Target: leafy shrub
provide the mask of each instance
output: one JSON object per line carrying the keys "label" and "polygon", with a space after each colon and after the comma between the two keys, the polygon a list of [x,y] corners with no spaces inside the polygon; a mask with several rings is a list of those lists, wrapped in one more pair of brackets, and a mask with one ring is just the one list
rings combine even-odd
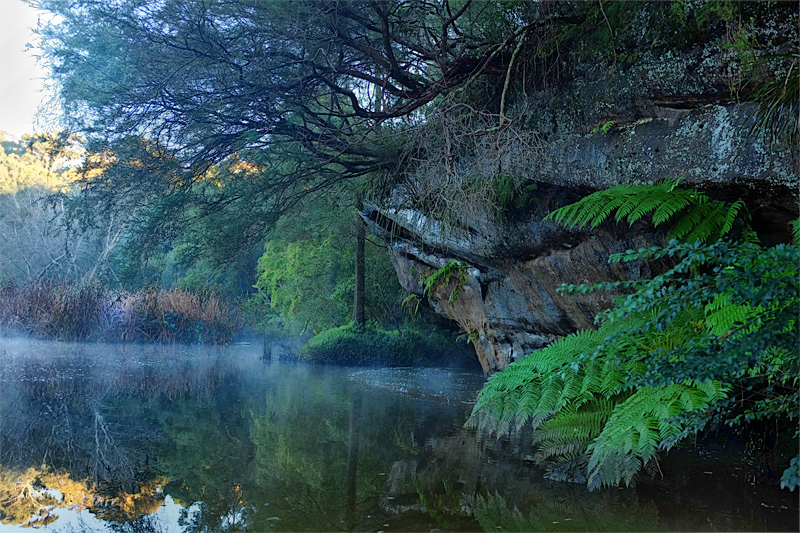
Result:
{"label": "leafy shrub", "polygon": [[465,357],[452,342],[440,333],[424,333],[412,330],[389,331],[368,326],[362,327],[353,323],[324,331],[312,338],[299,352],[299,359],[305,361],[326,364],[356,366],[428,366],[447,365]]}

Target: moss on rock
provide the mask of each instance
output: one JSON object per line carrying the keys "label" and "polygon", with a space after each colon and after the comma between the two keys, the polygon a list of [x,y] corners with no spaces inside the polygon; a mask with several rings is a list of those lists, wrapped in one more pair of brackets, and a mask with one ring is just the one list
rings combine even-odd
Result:
{"label": "moss on rock", "polygon": [[392,367],[415,366],[458,366],[467,361],[467,354],[450,339],[438,332],[422,332],[411,330],[399,330],[389,331],[368,326],[364,328],[353,323],[324,331],[312,338],[299,352],[298,356],[301,361],[325,364],[355,366],[388,366]]}

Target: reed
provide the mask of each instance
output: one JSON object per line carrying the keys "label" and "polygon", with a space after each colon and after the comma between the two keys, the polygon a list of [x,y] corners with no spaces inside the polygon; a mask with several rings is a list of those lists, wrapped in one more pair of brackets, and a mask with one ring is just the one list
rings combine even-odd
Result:
{"label": "reed", "polygon": [[72,282],[61,280],[37,279],[18,284],[11,279],[0,285],[0,328],[10,333],[28,335],[34,337],[67,340],[85,340],[204,343],[221,344],[229,342],[240,325],[237,310],[212,290],[194,291],[179,288],[163,289],[151,287],[134,291],[119,291],[108,289],[95,282],[89,283]]}

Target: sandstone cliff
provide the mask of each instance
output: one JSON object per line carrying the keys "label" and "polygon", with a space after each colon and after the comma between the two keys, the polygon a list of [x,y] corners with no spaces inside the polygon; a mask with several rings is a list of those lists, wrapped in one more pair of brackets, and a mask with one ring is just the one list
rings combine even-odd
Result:
{"label": "sandstone cliff", "polygon": [[[745,198],[756,228],[767,241],[785,235],[787,222],[798,215],[798,160],[795,147],[750,132],[757,104],[747,101],[743,53],[719,39],[706,39],[676,51],[665,49],[645,26],[634,39],[635,57],[621,66],[617,52],[613,63],[574,53],[567,80],[556,88],[523,91],[506,113],[484,147],[454,153],[415,168],[385,198],[365,206],[362,215],[372,232],[387,241],[402,286],[411,293],[423,295],[423,279],[452,260],[466,261],[468,275],[455,300],[450,297],[455,283],[435,289],[429,300],[436,312],[453,320],[469,334],[485,372],[490,373],[579,328],[592,327],[594,314],[610,305],[613,294],[565,295],[556,290],[563,283],[591,283],[650,275],[659,265],[607,263],[610,254],[658,242],[662,238],[646,225],[607,224],[594,231],[572,231],[541,220],[549,212],[596,190],[622,183],[645,183],[664,178],[682,178],[721,199]],[[418,203],[420,182],[447,195],[447,175],[471,174],[489,180],[501,175],[515,176],[518,202],[512,213],[498,217],[496,205],[468,209],[445,216]],[[778,54],[797,45],[797,12],[781,8],[749,29],[758,54]]]}

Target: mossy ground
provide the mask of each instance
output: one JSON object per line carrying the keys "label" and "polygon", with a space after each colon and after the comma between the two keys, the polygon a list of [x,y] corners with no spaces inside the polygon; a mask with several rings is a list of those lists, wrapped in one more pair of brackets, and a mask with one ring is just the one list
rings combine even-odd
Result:
{"label": "mossy ground", "polygon": [[437,331],[424,332],[408,329],[390,331],[368,326],[359,326],[352,323],[347,325],[327,330],[315,336],[300,350],[298,356],[301,361],[325,364],[353,366],[386,366],[393,367],[416,366],[465,366],[474,361],[474,356],[447,336]]}

